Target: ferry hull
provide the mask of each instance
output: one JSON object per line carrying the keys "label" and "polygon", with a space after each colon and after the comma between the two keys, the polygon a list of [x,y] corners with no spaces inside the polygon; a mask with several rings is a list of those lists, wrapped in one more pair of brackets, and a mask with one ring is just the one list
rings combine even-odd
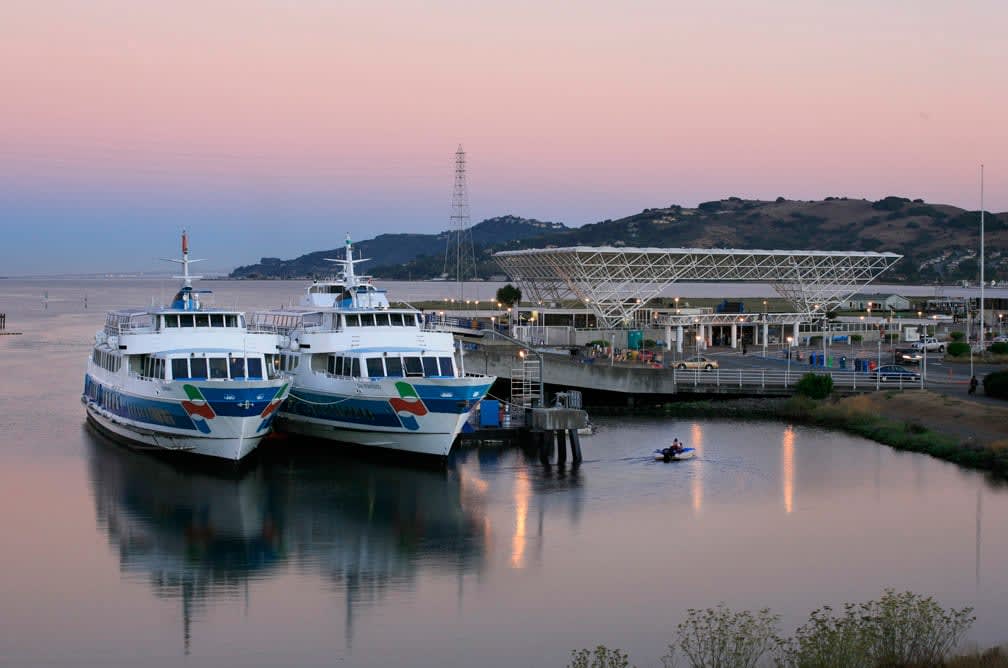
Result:
{"label": "ferry hull", "polygon": [[[88,419],[101,430],[116,440],[123,441],[128,445],[168,452],[185,452],[232,461],[238,461],[253,452],[267,433],[252,434],[235,437],[211,438],[190,436],[156,431],[125,424],[106,412],[92,405],[88,405],[86,409]],[[254,431],[258,421],[254,425],[248,418],[240,420],[246,424],[237,427],[238,431]]]}
{"label": "ferry hull", "polygon": [[200,401],[161,396],[157,398],[128,392],[106,385],[89,375],[85,378],[85,391],[82,397],[88,419],[113,438],[135,446],[169,452],[184,452],[233,461],[241,460],[255,449],[264,437],[271,432],[277,410],[289,392],[289,383],[284,381],[264,381],[239,388],[229,385],[221,388],[184,384],[183,387],[198,394]]}
{"label": "ferry hull", "polygon": [[372,387],[369,393],[333,393],[299,386],[296,382],[289,399],[282,408],[275,427],[278,431],[346,444],[441,457],[447,457],[472,408],[484,397],[494,378],[473,378],[409,382],[402,380],[367,384]]}

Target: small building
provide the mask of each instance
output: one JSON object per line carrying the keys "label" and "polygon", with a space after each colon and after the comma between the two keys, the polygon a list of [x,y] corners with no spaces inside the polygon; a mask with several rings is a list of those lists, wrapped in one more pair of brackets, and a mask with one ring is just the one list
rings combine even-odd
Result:
{"label": "small building", "polygon": [[906,311],[910,309],[910,301],[906,298],[897,294],[872,294],[858,293],[850,297],[842,303],[841,308],[844,310],[857,311],[866,311],[870,308],[873,310],[887,311],[891,310],[896,311]]}

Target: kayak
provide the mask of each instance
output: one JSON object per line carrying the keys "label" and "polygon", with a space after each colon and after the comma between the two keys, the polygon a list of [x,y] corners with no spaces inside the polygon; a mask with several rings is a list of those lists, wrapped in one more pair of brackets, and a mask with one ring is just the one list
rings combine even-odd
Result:
{"label": "kayak", "polygon": [[668,448],[655,450],[654,455],[655,460],[668,462],[671,461],[679,461],[693,458],[696,455],[695,448],[687,447],[678,453],[672,454]]}

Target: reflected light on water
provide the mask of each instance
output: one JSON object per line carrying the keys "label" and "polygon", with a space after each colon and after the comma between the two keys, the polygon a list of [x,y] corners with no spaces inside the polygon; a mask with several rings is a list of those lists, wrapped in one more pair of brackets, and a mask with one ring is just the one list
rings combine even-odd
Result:
{"label": "reflected light on water", "polygon": [[694,466],[693,477],[691,483],[691,489],[692,505],[694,512],[700,512],[703,501],[703,484],[702,465],[700,459],[703,454],[703,427],[698,423],[693,423],[690,429],[691,439],[690,444],[696,449],[696,455],[693,461]]}
{"label": "reflected light on water", "polygon": [[788,514],[792,513],[793,509],[794,477],[794,451],[795,435],[792,426],[788,425],[784,431],[782,441],[782,477],[783,493],[785,512]]}
{"label": "reflected light on water", "polygon": [[529,500],[531,492],[531,488],[527,472],[523,470],[516,473],[514,493],[515,497],[515,525],[512,550],[511,563],[512,568],[522,568],[524,564],[526,541],[527,520]]}

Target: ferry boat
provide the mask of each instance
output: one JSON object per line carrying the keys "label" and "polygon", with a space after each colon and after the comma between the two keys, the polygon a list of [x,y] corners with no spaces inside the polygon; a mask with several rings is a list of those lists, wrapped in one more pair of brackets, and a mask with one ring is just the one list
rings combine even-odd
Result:
{"label": "ferry boat", "polygon": [[281,407],[277,422],[277,430],[347,444],[446,457],[473,407],[485,396],[496,377],[465,373],[461,354],[456,361],[453,335],[426,325],[423,313],[413,308],[391,308],[385,290],[375,288],[372,277],[355,274],[354,265],[366,259],[353,259],[352,241],[346,238],[345,259],[327,259],[343,266],[336,277],[311,283],[299,307],[254,313],[253,331],[276,334],[280,351],[279,370],[292,373],[293,385],[287,402]]}
{"label": "ferry boat", "polygon": [[104,329],[98,332],[87,366],[82,397],[88,419],[106,434],[135,446],[167,451],[188,452],[235,461],[242,459],[270,432],[277,410],[289,393],[290,376],[277,370],[275,337],[248,332],[242,312],[210,308],[203,302],[210,291],[194,291],[189,273],[189,260],[187,234],[182,232],[182,258],[167,260],[183,265],[183,284],[169,306],[112,311],[107,314]]}

